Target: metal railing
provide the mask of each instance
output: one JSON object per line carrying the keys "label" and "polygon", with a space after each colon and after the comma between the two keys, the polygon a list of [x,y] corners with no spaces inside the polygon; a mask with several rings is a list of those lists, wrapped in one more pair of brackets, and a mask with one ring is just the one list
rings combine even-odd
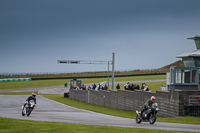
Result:
{"label": "metal railing", "polygon": [[190,95],[189,98],[189,105],[200,105],[200,99],[196,98],[200,95]]}

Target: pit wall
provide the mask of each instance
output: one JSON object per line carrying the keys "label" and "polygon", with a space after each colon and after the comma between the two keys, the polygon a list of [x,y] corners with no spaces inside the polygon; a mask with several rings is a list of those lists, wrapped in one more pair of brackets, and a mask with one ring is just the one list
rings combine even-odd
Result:
{"label": "pit wall", "polygon": [[98,90],[100,91],[89,90],[91,91],[83,90],[70,90],[69,94],[69,98],[75,100],[79,101],[93,104],[108,107],[115,109],[123,110],[128,111],[133,111],[140,110],[140,106],[142,106],[151,96],[155,96],[157,99],[156,101],[160,110],[160,111],[157,116],[166,117],[171,117],[184,116],[184,106],[189,104],[188,103],[189,99],[189,95],[200,95],[200,91],[182,91],[178,90],[172,91],[164,91],[148,92],[144,92],[140,90],[132,91],[123,90],[113,91],[106,91]]}

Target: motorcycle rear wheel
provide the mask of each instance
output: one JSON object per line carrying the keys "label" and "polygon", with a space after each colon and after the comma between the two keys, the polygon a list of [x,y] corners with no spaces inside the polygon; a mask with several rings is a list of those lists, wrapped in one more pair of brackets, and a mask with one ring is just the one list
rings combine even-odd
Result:
{"label": "motorcycle rear wheel", "polygon": [[149,118],[149,122],[150,124],[154,124],[156,120],[157,117],[155,116],[157,115],[151,114]]}
{"label": "motorcycle rear wheel", "polygon": [[137,115],[135,121],[136,119],[136,123],[139,124],[143,121],[139,118],[141,117]]}

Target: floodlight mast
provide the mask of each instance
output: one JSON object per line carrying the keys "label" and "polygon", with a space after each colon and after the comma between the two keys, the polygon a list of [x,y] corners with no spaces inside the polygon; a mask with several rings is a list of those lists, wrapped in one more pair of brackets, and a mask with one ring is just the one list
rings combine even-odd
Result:
{"label": "floodlight mast", "polygon": [[114,63],[115,57],[115,53],[113,53],[112,60],[112,90],[114,90]]}
{"label": "floodlight mast", "polygon": [[73,64],[107,64],[108,66],[108,91],[109,89],[109,65],[112,64],[112,90],[114,90],[114,59],[115,53],[113,53],[112,61],[107,61],[93,60],[58,60],[58,63]]}

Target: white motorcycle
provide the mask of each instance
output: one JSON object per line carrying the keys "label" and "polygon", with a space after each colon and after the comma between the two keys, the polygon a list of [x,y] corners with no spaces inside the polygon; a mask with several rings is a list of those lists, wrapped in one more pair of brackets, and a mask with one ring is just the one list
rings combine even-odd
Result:
{"label": "white motorcycle", "polygon": [[35,104],[33,100],[30,101],[24,105],[22,107],[22,116],[26,116],[25,115],[29,116],[34,108],[35,106]]}

